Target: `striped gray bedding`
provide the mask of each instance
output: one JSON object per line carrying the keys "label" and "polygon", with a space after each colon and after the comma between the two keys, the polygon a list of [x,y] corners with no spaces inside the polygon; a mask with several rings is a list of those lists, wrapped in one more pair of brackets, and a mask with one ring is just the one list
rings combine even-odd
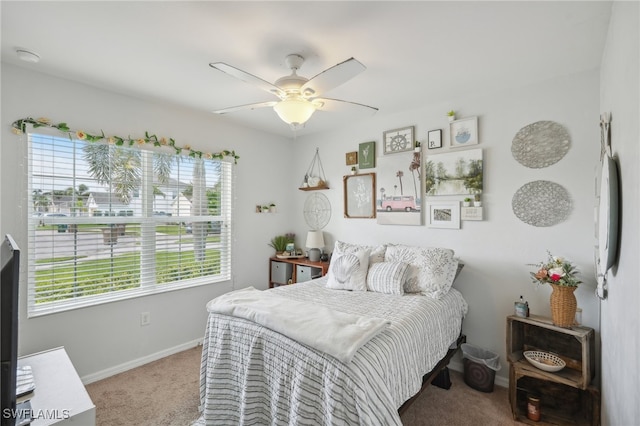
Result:
{"label": "striped gray bedding", "polygon": [[296,300],[313,300],[319,304],[347,313],[389,319],[392,325],[360,348],[351,362],[346,364],[273,331],[246,320],[213,313],[209,315],[203,346],[200,387],[202,417],[195,424],[223,425],[401,425],[397,409],[420,389],[422,376],[431,370],[444,355],[460,333],[462,320],[467,311],[467,305],[459,292],[453,289],[440,300],[418,295],[393,295],[371,292],[355,292],[326,289],[325,277],[307,282],[268,290]]}

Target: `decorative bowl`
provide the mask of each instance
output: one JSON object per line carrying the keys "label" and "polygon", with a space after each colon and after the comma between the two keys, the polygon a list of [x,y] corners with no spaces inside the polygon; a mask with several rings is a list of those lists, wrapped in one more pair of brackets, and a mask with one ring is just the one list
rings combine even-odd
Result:
{"label": "decorative bowl", "polygon": [[525,351],[524,354],[525,357],[529,363],[542,370],[549,372],[555,372],[559,371],[565,367],[566,363],[562,359],[555,355],[546,352],[538,351]]}

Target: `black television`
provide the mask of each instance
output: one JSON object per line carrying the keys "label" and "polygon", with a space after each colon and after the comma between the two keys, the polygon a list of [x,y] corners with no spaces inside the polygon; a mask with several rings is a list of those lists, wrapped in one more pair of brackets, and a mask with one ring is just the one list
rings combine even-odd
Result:
{"label": "black television", "polygon": [[0,413],[1,425],[13,426],[16,422],[15,412],[16,408],[17,353],[18,339],[18,302],[20,259],[20,249],[10,235],[6,235],[0,247],[0,260],[1,270],[0,293],[0,329],[1,336],[0,359],[1,363],[0,382],[1,409]]}

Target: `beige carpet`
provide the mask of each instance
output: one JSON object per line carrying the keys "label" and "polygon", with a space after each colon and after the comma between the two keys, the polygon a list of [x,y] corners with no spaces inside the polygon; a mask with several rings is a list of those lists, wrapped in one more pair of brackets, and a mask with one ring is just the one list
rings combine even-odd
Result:
{"label": "beige carpet", "polygon": [[[199,390],[199,373],[201,346],[162,359],[94,383],[87,385],[87,390],[96,406],[97,426],[141,425],[158,426],[187,426],[198,418]],[[459,372],[451,371],[452,388],[447,391],[430,385],[401,418],[405,426],[447,425],[456,426],[485,424],[494,426],[521,424],[512,420],[506,389],[496,386],[494,392],[488,393],[479,392],[467,386]]]}

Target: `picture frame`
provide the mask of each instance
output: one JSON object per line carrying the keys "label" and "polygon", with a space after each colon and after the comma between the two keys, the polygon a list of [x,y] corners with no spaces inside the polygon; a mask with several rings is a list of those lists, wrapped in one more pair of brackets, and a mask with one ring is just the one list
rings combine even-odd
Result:
{"label": "picture frame", "polygon": [[437,130],[432,130],[428,132],[428,137],[427,148],[430,149],[441,148],[442,146],[442,130],[440,129],[435,129]]}
{"label": "picture frame", "polygon": [[375,141],[370,142],[359,143],[358,160],[358,165],[359,169],[376,168],[376,152]]}
{"label": "picture frame", "polygon": [[457,195],[474,195],[483,193],[483,177],[484,173],[483,158],[483,150],[478,148],[463,150],[451,150],[427,155],[423,163],[423,182],[426,196]]}
{"label": "picture frame", "polygon": [[376,212],[375,203],[376,173],[364,173],[366,174],[349,175],[343,176],[344,218],[376,218]]}
{"label": "picture frame", "polygon": [[461,221],[483,221],[483,207],[461,207]]}
{"label": "picture frame", "polygon": [[460,205],[458,201],[440,201],[436,202],[427,202],[428,219],[428,227],[433,228],[456,229],[460,229]]}
{"label": "picture frame", "polygon": [[350,152],[346,153],[346,165],[351,166],[349,165],[354,165],[358,164],[358,152],[356,151],[352,151],[354,152]]}
{"label": "picture frame", "polygon": [[376,182],[376,222],[381,225],[422,225],[422,202],[424,198],[422,188],[421,168],[423,155],[419,150],[395,155],[384,156],[378,159]]}
{"label": "picture frame", "polygon": [[406,127],[400,128],[383,132],[384,154],[389,154],[415,150],[414,149],[415,143],[415,126],[408,126]]}
{"label": "picture frame", "polygon": [[450,146],[454,148],[463,147],[474,145],[479,143],[478,132],[478,120],[476,116],[452,121],[449,126],[450,128]]}

